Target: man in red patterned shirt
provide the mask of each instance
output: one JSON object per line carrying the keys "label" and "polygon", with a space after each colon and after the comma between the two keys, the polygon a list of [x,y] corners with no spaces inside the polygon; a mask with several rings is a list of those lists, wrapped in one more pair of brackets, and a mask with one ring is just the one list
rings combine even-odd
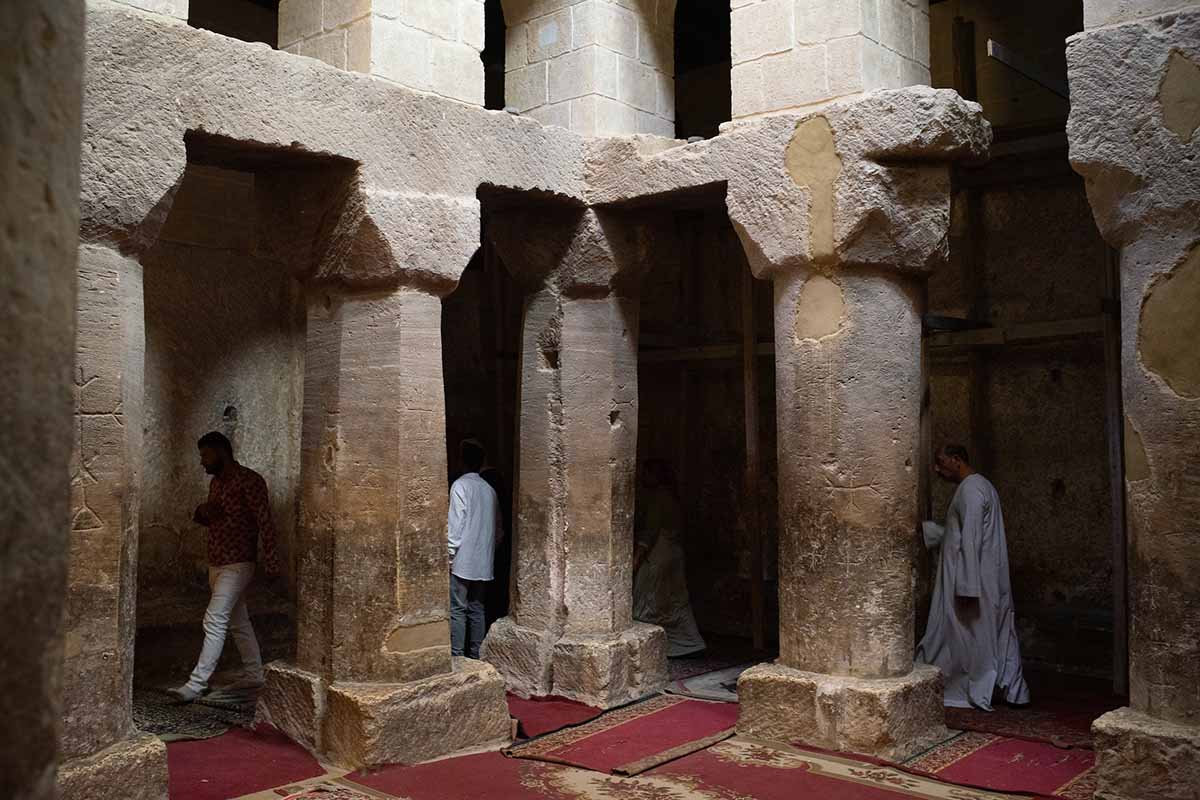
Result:
{"label": "man in red patterned shirt", "polygon": [[202,467],[211,477],[208,501],[195,508],[194,521],[208,528],[209,581],[212,593],[203,623],[205,638],[198,662],[187,683],[171,691],[182,702],[192,702],[208,691],[208,684],[222,652],[227,632],[232,634],[243,664],[242,676],[224,689],[250,691],[262,688],[263,675],[260,651],[250,620],[244,594],[254,574],[259,538],[262,542],[265,569],[268,577],[278,573],[275,530],[271,518],[269,494],[265,480],[256,472],[238,463],[234,458],[231,442],[219,432],[209,432],[198,440]]}

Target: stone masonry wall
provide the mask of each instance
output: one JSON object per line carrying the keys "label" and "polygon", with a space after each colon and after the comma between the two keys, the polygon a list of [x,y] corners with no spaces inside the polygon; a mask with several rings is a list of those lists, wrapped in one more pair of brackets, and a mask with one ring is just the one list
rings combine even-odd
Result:
{"label": "stone masonry wall", "polygon": [[810,107],[836,98],[854,96],[871,90],[929,84],[929,1],[923,0],[732,0],[732,112],[734,120],[771,112]]}
{"label": "stone masonry wall", "polygon": [[506,30],[506,104],[547,124],[558,125],[585,135],[603,136],[642,133],[674,137],[674,26],[675,0],[504,0]]}
{"label": "stone masonry wall", "polygon": [[483,66],[479,56],[484,44],[484,0],[282,0],[279,9],[279,48],[291,53],[316,58],[339,68],[366,73],[411,88],[478,105],[483,105]]}

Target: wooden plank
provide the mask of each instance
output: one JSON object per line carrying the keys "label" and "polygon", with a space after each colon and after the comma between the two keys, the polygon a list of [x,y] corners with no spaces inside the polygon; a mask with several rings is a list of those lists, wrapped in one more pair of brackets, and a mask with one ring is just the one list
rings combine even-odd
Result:
{"label": "wooden plank", "polygon": [[751,601],[753,646],[760,651],[765,645],[765,631],[763,557],[761,513],[759,506],[760,449],[759,444],[759,402],[756,335],[753,297],[754,279],[748,267],[742,268],[741,293],[742,361],[744,407],[745,455],[744,493],[746,508],[745,516],[751,545]]}
{"label": "wooden plank", "polygon": [[1128,690],[1127,540],[1125,505],[1125,482],[1123,441],[1124,419],[1121,386],[1119,255],[1110,248],[1105,264],[1106,314],[1103,319],[1105,366],[1106,430],[1111,502],[1113,634],[1113,686],[1115,695],[1126,695]]}
{"label": "wooden plank", "polygon": [[1101,316],[1033,323],[1026,323],[965,331],[943,332],[930,335],[927,339],[930,348],[951,347],[1001,346],[1008,344],[1097,336],[1103,336],[1107,318]]}
{"label": "wooden plank", "polygon": [[1069,87],[1065,78],[1053,75],[1017,51],[1011,49],[996,41],[989,38],[986,43],[988,56],[1061,97],[1069,100]]}

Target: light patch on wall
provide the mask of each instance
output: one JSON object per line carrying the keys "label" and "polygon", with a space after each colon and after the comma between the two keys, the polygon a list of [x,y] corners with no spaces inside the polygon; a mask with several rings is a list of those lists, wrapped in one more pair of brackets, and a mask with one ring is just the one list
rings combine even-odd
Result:
{"label": "light patch on wall", "polygon": [[547,48],[557,43],[559,36],[559,28],[557,22],[553,20],[549,20],[538,28],[537,32],[539,48]]}
{"label": "light patch on wall", "polygon": [[448,622],[444,620],[437,621],[399,627],[392,631],[386,640],[385,649],[393,653],[401,653],[441,646],[449,646],[449,631]]}
{"label": "light patch on wall", "polygon": [[810,211],[809,230],[811,258],[817,263],[833,261],[834,253],[834,186],[843,165],[836,151],[833,133],[826,118],[819,116],[798,123],[785,152],[785,166],[795,182],[810,191]]}
{"label": "light patch on wall", "polygon": [[1200,340],[1200,314],[1196,313],[1200,305],[1200,247],[1196,247],[1185,261],[1163,280],[1154,285],[1143,304],[1139,328],[1139,349],[1144,366],[1163,379],[1174,392],[1188,398],[1200,398],[1200,348],[1195,343]]}
{"label": "light patch on wall", "polygon": [[1184,142],[1189,141],[1200,124],[1200,65],[1177,51],[1173,51],[1168,60],[1167,68],[1160,85],[1158,97],[1162,110],[1164,125]]}
{"label": "light patch on wall", "polygon": [[1147,454],[1140,434],[1134,426],[1130,418],[1126,414],[1124,424],[1124,441],[1126,480],[1130,482],[1143,480],[1150,477],[1150,472]]}
{"label": "light patch on wall", "polygon": [[840,330],[845,310],[845,304],[841,288],[837,283],[822,275],[814,275],[806,280],[800,291],[800,296],[797,304],[794,328],[797,339],[819,339],[836,333]]}

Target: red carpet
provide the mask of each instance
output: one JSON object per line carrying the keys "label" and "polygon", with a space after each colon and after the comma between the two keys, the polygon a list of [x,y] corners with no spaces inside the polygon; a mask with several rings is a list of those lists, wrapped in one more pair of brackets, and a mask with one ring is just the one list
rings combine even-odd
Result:
{"label": "red carpet", "polygon": [[556,697],[533,698],[525,699],[508,693],[507,699],[510,716],[518,720],[520,726],[519,733],[524,738],[532,738],[593,719],[601,714],[601,710],[575,701]]}
{"label": "red carpet", "polygon": [[737,719],[738,708],[735,704],[709,702],[664,695],[609,712],[589,722],[511,748],[505,752],[516,758],[533,759],[577,766],[600,771],[632,775],[704,747],[729,735]]}
{"label": "red carpet", "polygon": [[904,769],[930,775],[947,782],[999,791],[1069,798],[1092,798],[1095,754],[1088,749],[1064,749],[1042,742],[1004,737],[978,732],[967,732],[935,747],[903,765]]}
{"label": "red carpet", "polygon": [[173,800],[223,800],[326,774],[324,770],[312,756],[281,733],[268,726],[261,726],[254,731],[236,728],[220,736],[204,740],[167,743],[169,778],[169,797]]}
{"label": "red carpet", "polygon": [[852,759],[735,737],[636,776],[625,777],[533,760],[504,758],[494,752],[414,766],[396,766],[328,782],[332,791],[306,793],[303,800],[376,800],[380,797],[410,800],[707,800],[947,800],[1012,800],[999,794],[957,786]]}

